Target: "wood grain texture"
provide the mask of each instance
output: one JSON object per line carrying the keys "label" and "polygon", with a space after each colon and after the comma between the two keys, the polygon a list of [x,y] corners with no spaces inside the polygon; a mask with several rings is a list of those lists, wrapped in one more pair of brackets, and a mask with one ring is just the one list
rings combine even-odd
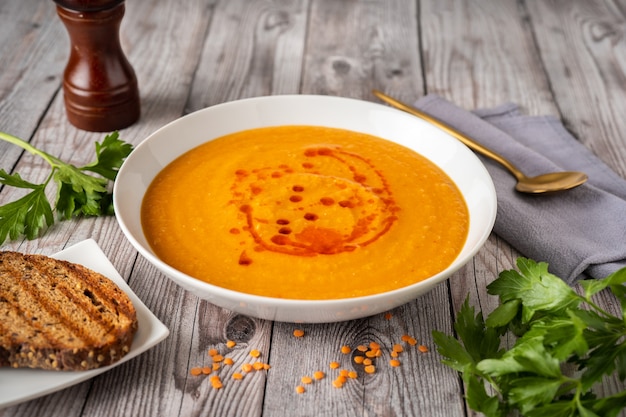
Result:
{"label": "wood grain texture", "polygon": [[495,106],[509,101],[516,102],[533,114],[558,114],[533,38],[533,34],[526,22],[524,12],[516,0],[474,2],[461,0],[451,0],[435,1],[421,1],[422,40],[426,83],[428,92],[438,94],[467,109]]}
{"label": "wood grain texture", "polygon": [[398,0],[382,2],[364,2],[323,0],[312,3],[308,29],[302,93],[333,95],[373,100],[372,88],[383,90],[404,100],[412,101],[423,93],[420,57],[418,53],[419,47],[417,12],[417,3],[408,1]]}
{"label": "wood grain texture", "polygon": [[215,12],[196,73],[186,112],[194,111],[217,103],[256,96],[298,93],[301,77],[308,1],[263,0],[251,2],[222,2]]}
{"label": "wood grain texture", "polygon": [[[29,141],[34,132],[42,115],[58,93],[62,77],[62,73],[69,55],[69,41],[64,29],[56,15],[56,10],[52,2],[1,2],[0,7],[0,18],[3,22],[0,26],[0,72],[0,125],[4,131]],[[0,153],[10,152],[12,161],[16,154],[14,149],[0,142]]]}
{"label": "wood grain texture", "polygon": [[[138,76],[143,112],[138,123],[120,132],[123,139],[136,145],[159,127],[189,112],[230,100],[274,94],[323,94],[377,101],[370,93],[374,87],[409,102],[427,93],[439,94],[464,108],[490,107],[510,101],[519,103],[524,113],[561,116],[577,137],[624,177],[626,170],[624,104],[626,64],[624,41],[625,4],[623,0],[482,0],[345,0],[190,0],[182,2],[146,0],[127,2],[121,33],[123,47]],[[389,313],[347,322],[303,325],[253,319],[216,307],[173,284],[133,250],[112,217],[83,219],[58,223],[39,240],[6,242],[1,249],[50,254],[90,237],[95,239],[134,291],[171,331],[169,338],[146,353],[98,377],[65,390],[0,411],[0,417],[52,415],[77,416],[131,415],[136,416],[476,416],[464,403],[462,383],[457,373],[441,364],[430,334],[435,329],[453,335],[452,319],[468,295],[471,304],[488,312],[498,303],[485,289],[501,270],[513,268],[519,252],[493,234],[472,261],[431,292]],[[80,131],[67,123],[60,85],[70,43],[50,1],[23,0],[0,3],[0,130],[20,136],[56,156],[80,164],[91,162],[94,141],[103,139],[103,134]],[[42,161],[0,141],[0,167],[35,181],[46,177]],[[366,374],[350,355],[340,353],[341,345],[357,346],[374,340],[384,347],[375,375]],[[218,372],[225,386],[220,391],[211,388],[209,377],[190,375],[190,368],[212,364],[207,351],[213,347],[234,360],[234,366],[223,365]],[[388,365],[389,351],[407,333],[431,349],[427,354],[405,346],[398,369]],[[246,374],[241,382],[231,379],[244,363],[254,362],[249,350],[258,349],[271,370]],[[359,376],[339,389],[331,385],[338,372],[329,368],[330,361],[340,361],[342,369],[356,370]],[[294,392],[302,377],[318,370],[326,371],[326,377],[307,386],[304,395]],[[622,391],[625,384],[611,377],[597,391],[603,393]],[[20,191],[0,188],[0,204],[14,200]],[[602,294],[599,303],[617,311],[614,299]],[[304,328],[305,338],[294,338],[293,329]],[[238,343],[232,348],[225,347],[228,339]]]}
{"label": "wood grain texture", "polygon": [[626,157],[623,150],[626,145],[626,132],[623,120],[626,113],[626,1],[599,0],[573,3],[565,1],[552,0],[544,2],[528,1],[528,9],[540,52],[557,103],[567,127],[584,143],[603,159],[610,166],[622,176],[626,176]]}

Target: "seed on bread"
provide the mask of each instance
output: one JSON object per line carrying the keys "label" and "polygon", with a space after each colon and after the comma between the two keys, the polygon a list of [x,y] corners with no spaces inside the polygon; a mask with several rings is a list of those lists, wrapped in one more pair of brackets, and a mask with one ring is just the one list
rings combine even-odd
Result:
{"label": "seed on bread", "polygon": [[129,352],[137,326],[136,310],[127,295],[112,281],[104,276],[81,265],[55,259],[42,255],[31,255],[8,251],[0,252],[0,366],[25,367],[55,370],[86,370],[108,365],[115,362]]}

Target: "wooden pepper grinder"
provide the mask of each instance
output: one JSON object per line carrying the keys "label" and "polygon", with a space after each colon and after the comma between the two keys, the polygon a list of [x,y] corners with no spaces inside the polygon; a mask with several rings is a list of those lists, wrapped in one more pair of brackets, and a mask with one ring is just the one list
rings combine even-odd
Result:
{"label": "wooden pepper grinder", "polygon": [[137,121],[140,115],[140,103],[137,79],[134,70],[123,53],[119,38],[119,29],[125,10],[124,0],[54,0],[57,5],[57,12],[66,28],[70,38],[71,50],[65,71],[63,84],[65,107],[69,121],[78,128],[89,131],[108,132],[127,127]]}

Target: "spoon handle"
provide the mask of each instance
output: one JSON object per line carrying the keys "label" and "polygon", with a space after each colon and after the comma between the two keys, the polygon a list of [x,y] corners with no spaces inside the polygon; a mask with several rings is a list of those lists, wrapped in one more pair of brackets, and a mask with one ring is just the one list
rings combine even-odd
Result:
{"label": "spoon handle", "polygon": [[443,122],[413,107],[399,101],[377,90],[373,90],[373,94],[385,102],[397,108],[421,118],[445,131],[463,143],[471,149],[488,157],[499,163],[509,170],[518,180],[524,178],[524,174],[505,158],[486,147],[476,142],[457,130]]}

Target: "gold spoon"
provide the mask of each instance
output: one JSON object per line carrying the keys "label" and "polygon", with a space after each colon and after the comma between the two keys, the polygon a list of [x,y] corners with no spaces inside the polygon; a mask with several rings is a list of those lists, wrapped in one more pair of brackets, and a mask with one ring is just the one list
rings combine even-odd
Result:
{"label": "gold spoon", "polygon": [[401,102],[377,90],[373,90],[373,94],[385,102],[397,108],[419,117],[431,123],[455,137],[471,149],[488,157],[499,163],[509,170],[517,179],[516,190],[520,192],[536,194],[565,190],[573,188],[586,182],[588,178],[586,174],[581,172],[556,172],[544,174],[533,177],[529,177],[525,175],[507,159],[484,146],[474,141],[455,129],[441,121],[415,108]]}

